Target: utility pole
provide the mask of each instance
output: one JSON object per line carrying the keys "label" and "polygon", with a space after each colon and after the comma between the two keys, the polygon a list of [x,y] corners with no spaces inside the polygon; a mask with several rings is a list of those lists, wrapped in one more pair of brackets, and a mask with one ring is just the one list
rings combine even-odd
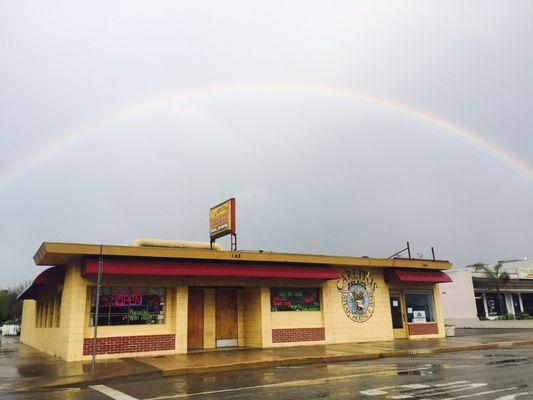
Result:
{"label": "utility pole", "polygon": [[101,284],[103,269],[103,254],[102,256],[103,245],[100,245],[100,252],[98,264],[97,289],[96,287],[96,300],[94,318],[93,322],[94,330],[93,340],[92,357],[92,366],[91,370],[93,375],[95,373],[96,361],[97,332],[99,315],[99,306],[100,300]]}

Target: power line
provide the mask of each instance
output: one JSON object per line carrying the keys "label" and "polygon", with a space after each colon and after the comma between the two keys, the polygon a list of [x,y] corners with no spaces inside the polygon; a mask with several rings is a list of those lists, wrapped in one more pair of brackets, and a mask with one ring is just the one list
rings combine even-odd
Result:
{"label": "power line", "polygon": [[271,252],[273,252],[272,249],[257,230],[254,226],[247,214],[245,212],[243,208],[237,202],[237,208],[245,217],[252,229],[258,237],[269,250]]}
{"label": "power line", "polygon": [[191,241],[197,234],[207,226],[208,222],[204,222],[193,235],[188,238],[187,241]]}

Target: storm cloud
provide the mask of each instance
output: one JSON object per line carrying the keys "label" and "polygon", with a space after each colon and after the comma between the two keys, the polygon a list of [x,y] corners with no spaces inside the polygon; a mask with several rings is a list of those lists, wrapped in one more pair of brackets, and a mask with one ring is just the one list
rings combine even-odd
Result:
{"label": "storm cloud", "polygon": [[[313,2],[178,1],[55,2],[1,1],[0,6],[0,246],[2,261],[0,286],[33,278],[42,268],[34,266],[32,257],[42,241],[126,244],[138,236],[183,240],[208,240],[207,209],[231,196],[236,198],[240,249],[383,257],[390,256],[410,241],[416,256],[430,257],[430,246],[436,246],[437,256],[461,266],[481,260],[488,262],[531,255],[533,231],[533,182],[526,174],[533,166],[533,75],[533,4],[528,1]],[[478,136],[523,166],[518,172],[492,153],[417,115],[429,114]],[[419,114],[408,113],[389,104],[399,104]]]}

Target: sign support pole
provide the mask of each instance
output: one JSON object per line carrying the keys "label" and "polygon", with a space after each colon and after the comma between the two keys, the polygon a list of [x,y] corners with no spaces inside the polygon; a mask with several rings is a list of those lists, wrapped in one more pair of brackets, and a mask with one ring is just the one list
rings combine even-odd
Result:
{"label": "sign support pole", "polygon": [[96,298],[95,311],[93,323],[94,327],[93,343],[92,352],[92,366],[91,371],[93,375],[95,373],[96,361],[97,332],[99,316],[99,309],[100,297],[101,285],[103,269],[103,258],[102,251],[104,246],[100,245],[100,252],[98,264],[98,272],[97,283]]}

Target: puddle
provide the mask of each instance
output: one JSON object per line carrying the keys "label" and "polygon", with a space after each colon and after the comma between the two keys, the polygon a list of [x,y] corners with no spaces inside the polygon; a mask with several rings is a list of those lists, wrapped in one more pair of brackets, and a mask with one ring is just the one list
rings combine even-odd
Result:
{"label": "puddle", "polygon": [[483,356],[489,358],[497,357],[502,358],[502,357],[513,358],[518,356],[515,354],[487,354]]}
{"label": "puddle", "polygon": [[499,366],[518,364],[523,363],[527,363],[528,359],[524,357],[520,357],[518,358],[513,358],[496,361],[492,361],[485,364],[488,365],[494,365]]}
{"label": "puddle", "polygon": [[35,365],[21,366],[17,367],[18,374],[23,377],[39,377],[47,374],[50,373],[51,369],[49,365],[45,365],[33,364]]}

